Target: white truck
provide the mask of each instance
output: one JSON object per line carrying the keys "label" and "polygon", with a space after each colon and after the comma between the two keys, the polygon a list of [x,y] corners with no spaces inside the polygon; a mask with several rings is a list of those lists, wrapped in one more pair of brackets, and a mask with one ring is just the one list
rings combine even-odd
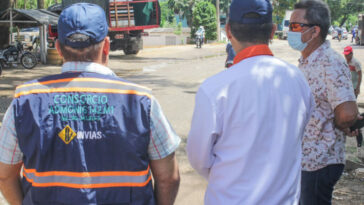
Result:
{"label": "white truck", "polygon": [[287,34],[289,30],[289,24],[291,15],[293,11],[291,10],[286,10],[285,13],[284,19],[282,21],[282,25],[281,23],[282,28],[282,32],[280,36],[278,37],[281,39],[282,39],[286,40],[287,38]]}

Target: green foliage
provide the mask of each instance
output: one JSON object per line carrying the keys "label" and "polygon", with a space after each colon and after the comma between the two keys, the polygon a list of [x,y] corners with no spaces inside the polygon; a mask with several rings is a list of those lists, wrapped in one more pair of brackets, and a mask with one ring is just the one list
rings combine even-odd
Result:
{"label": "green foliage", "polygon": [[[16,2],[16,6],[14,7],[23,9],[25,8],[26,9],[36,9],[37,7],[37,0],[17,0]],[[57,1],[55,0],[44,0],[44,4],[45,8],[47,8],[52,5],[56,3]],[[59,1],[57,2],[61,2],[61,0],[57,0]]]}
{"label": "green foliage", "polygon": [[[337,26],[341,26],[344,25],[347,20],[350,20],[350,18],[356,18],[357,20],[357,14],[364,11],[364,0],[343,0],[339,1],[335,0],[325,0],[325,2],[329,5],[331,12],[331,19],[333,23],[339,25]],[[352,19],[352,21],[356,21],[354,20]]]}
{"label": "green foliage", "polygon": [[165,27],[173,22],[174,16],[174,12],[168,7],[168,3],[166,2],[160,2],[161,12],[161,27]]}
{"label": "green foliage", "polygon": [[174,28],[174,34],[179,35],[183,34],[182,33],[182,22],[180,22],[177,24],[176,25]]}
{"label": "green foliage", "polygon": [[283,19],[285,15],[285,11],[288,10],[293,10],[294,4],[298,1],[294,0],[273,0],[272,4],[273,8],[273,19],[274,23],[279,24],[281,24]]}
{"label": "green foliage", "polygon": [[[354,19],[351,18],[357,18],[357,14],[364,11],[364,0],[323,0],[328,4],[331,11],[331,17],[332,23],[338,26],[342,26],[348,20],[353,24]],[[273,0],[272,4],[274,9],[273,12],[273,19],[275,23],[280,24],[284,17],[286,10],[293,10],[294,4],[298,2],[297,0]]]}
{"label": "green foliage", "polygon": [[185,18],[187,19],[187,23],[190,27],[192,25],[192,21],[193,17],[192,11],[195,5],[202,0],[168,0],[168,6],[174,13],[179,15],[182,19]]}
{"label": "green foliage", "polygon": [[199,27],[200,26],[204,26],[206,35],[206,39],[211,40],[215,40],[217,37],[217,27],[216,10],[215,6],[211,3],[206,1],[202,1],[197,3],[193,10],[193,25],[191,29],[191,37],[194,38],[195,33]]}

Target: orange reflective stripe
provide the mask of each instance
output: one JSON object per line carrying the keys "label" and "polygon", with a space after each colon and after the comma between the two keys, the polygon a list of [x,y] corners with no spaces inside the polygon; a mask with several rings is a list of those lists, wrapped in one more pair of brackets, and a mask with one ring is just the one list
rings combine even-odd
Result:
{"label": "orange reflective stripe", "polygon": [[93,88],[86,88],[73,87],[69,88],[61,88],[41,89],[33,89],[33,90],[16,93],[13,98],[17,98],[24,95],[34,94],[41,93],[48,93],[67,92],[87,92],[102,93],[106,93],[125,94],[130,94],[146,96],[151,99],[151,95],[149,93],[136,91],[134,90],[125,90],[113,89]]}
{"label": "orange reflective stripe", "polygon": [[89,177],[108,176],[141,176],[146,175],[150,172],[150,167],[148,166],[147,170],[131,172],[133,171],[115,171],[95,172],[80,172],[60,171],[52,171],[42,172],[38,172],[34,169],[27,169],[25,168],[23,169],[25,173],[32,173],[36,176],[42,177],[49,176],[60,176],[79,177]]}
{"label": "orange reflective stripe", "polygon": [[90,184],[81,184],[63,183],[59,182],[39,183],[35,183],[33,179],[29,179],[23,172],[23,176],[25,177],[28,182],[32,184],[32,186],[39,187],[46,187],[59,186],[64,187],[81,189],[84,188],[98,188],[117,187],[142,187],[147,185],[151,180],[151,174],[145,182],[137,183],[127,183],[129,182],[123,183],[110,183]]}
{"label": "orange reflective stripe", "polygon": [[142,86],[136,84],[119,81],[113,80],[104,79],[96,78],[66,78],[64,79],[52,80],[41,82],[26,84],[21,85],[17,86],[17,89],[31,86],[41,85],[45,85],[58,83],[74,81],[77,82],[100,82],[114,84],[125,85],[137,87],[145,89],[150,90],[149,88]]}

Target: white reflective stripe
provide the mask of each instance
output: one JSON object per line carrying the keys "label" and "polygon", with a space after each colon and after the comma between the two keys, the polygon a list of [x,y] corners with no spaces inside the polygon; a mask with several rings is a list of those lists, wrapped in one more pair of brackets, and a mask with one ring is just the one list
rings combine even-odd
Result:
{"label": "white reflective stripe", "polygon": [[42,184],[49,183],[61,183],[68,184],[73,185],[71,184],[78,185],[101,184],[116,183],[114,184],[121,183],[145,183],[149,178],[151,174],[149,170],[148,174],[139,176],[95,176],[91,177],[63,176],[58,175],[44,176],[38,176],[37,177],[35,173],[28,173],[24,172],[24,176],[25,175],[27,180],[32,183]]}
{"label": "white reflective stripe", "polygon": [[90,80],[91,81],[75,81],[54,83],[46,85],[41,84],[31,85],[33,86],[20,87],[15,90],[16,94],[23,92],[28,92],[32,90],[36,90],[58,88],[70,88],[74,87],[81,88],[94,88],[111,89],[130,90],[134,90],[136,91],[150,93],[150,91],[142,88],[139,88],[135,86],[123,85],[112,83],[106,83],[94,81]]}
{"label": "white reflective stripe", "polygon": [[37,183],[52,183],[52,182],[79,184],[89,184],[110,183],[140,183],[145,182],[148,178],[149,175],[137,176],[112,176],[90,177],[85,177],[79,178],[81,177],[60,176],[52,176],[38,177],[33,173],[26,173],[27,178]]}

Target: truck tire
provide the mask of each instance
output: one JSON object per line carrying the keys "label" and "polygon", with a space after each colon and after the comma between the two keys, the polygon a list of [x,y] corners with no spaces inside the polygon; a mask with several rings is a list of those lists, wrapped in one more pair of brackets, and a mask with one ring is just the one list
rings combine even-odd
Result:
{"label": "truck tire", "polygon": [[124,51],[125,55],[134,55],[138,53],[140,51],[138,50],[133,50],[130,48],[126,48],[122,51]]}

